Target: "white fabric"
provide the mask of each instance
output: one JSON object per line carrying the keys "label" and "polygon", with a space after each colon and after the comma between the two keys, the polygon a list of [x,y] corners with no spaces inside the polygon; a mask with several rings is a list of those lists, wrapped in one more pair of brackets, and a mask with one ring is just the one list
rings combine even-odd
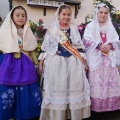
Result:
{"label": "white fabric", "polygon": [[43,60],[48,56],[47,52],[43,52],[39,55],[38,60]]}
{"label": "white fabric", "polygon": [[[48,30],[45,36],[44,40],[42,44],[41,49],[46,52],[46,53],[40,55],[41,56],[40,59],[43,59],[45,55],[47,53],[46,60],[45,58],[44,65],[44,88],[43,88],[45,91],[42,104],[42,108],[58,110],[66,110],[68,105],[69,105],[69,109],[80,109],[84,107],[90,106],[90,89],[87,78],[86,77],[84,66],[79,59],[75,57],[72,55],[69,57],[65,57],[57,55],[56,53],[58,50],[58,45],[62,36],[61,36],[59,32],[60,30],[58,15],[59,7],[58,9],[53,20],[51,24],[48,28]],[[80,35],[78,31],[78,29],[71,21],[70,26],[70,36],[72,43],[73,46],[77,48],[83,48],[84,50],[84,46],[81,40]],[[83,53],[82,55],[85,57],[85,56]]]}
{"label": "white fabric", "polygon": [[[55,55],[58,50],[58,45],[60,38],[60,33],[58,32],[54,35],[53,31],[52,33],[49,31],[48,30],[45,36],[44,40],[41,47],[42,50],[47,52],[51,55]],[[82,43],[79,32],[78,31],[77,26],[76,26],[73,24],[71,24],[70,28],[71,32],[70,30],[70,36],[72,43],[73,46],[77,48],[83,48],[84,49],[83,43]],[[54,30],[49,29],[52,31]]]}
{"label": "white fabric", "polygon": [[[102,55],[100,50],[97,50],[96,48],[101,42],[100,31],[98,19],[97,14],[99,10],[98,8],[106,6],[106,8],[108,8],[104,3],[100,3],[95,10],[95,11],[92,22],[88,24],[85,30],[83,38],[84,42],[86,46],[86,51],[88,52],[86,52],[88,60],[88,63],[91,70],[95,70],[101,62],[101,55]],[[112,62],[112,66],[115,67],[115,66],[120,64],[120,51],[118,47],[119,43],[120,45],[119,37],[111,21],[110,14],[109,12],[108,17],[105,23],[105,24],[107,31],[106,29],[106,34],[107,40],[105,44],[109,44],[110,43],[115,44],[113,43],[117,44],[116,48],[114,50],[110,50],[109,55],[110,58]]]}
{"label": "white fabric", "polygon": [[[5,53],[20,52],[20,49],[18,45],[18,42],[17,29],[11,18],[11,14],[14,8],[9,12],[9,14],[7,16],[0,29],[0,50],[4,52]],[[24,26],[23,37],[23,50],[28,51],[33,51],[37,46],[36,38],[34,36],[28,24],[28,18]]]}
{"label": "white fabric", "polygon": [[72,55],[71,57],[64,57],[56,55],[50,55],[50,56],[46,58],[44,64],[45,64],[44,75],[44,86],[43,88],[45,91],[43,99],[42,108],[45,108],[59,110],[66,110],[67,108],[67,106],[65,105],[69,104],[70,105],[69,108],[72,109],[80,109],[84,107],[90,106],[90,96],[89,98],[90,93],[90,89],[87,78],[86,77],[85,71],[83,66],[79,59],[78,59]]}
{"label": "white fabric", "polygon": [[[49,55],[51,55],[46,52],[42,52],[42,54],[41,52],[38,58],[38,60],[43,60],[49,56]],[[86,60],[87,58],[86,54],[82,53],[79,54]]]}

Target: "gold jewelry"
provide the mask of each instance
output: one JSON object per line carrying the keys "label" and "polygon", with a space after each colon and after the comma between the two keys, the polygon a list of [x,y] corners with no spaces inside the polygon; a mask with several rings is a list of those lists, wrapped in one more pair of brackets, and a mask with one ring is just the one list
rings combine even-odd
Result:
{"label": "gold jewelry", "polygon": [[21,55],[19,54],[21,53],[14,53],[14,58],[19,59]]}

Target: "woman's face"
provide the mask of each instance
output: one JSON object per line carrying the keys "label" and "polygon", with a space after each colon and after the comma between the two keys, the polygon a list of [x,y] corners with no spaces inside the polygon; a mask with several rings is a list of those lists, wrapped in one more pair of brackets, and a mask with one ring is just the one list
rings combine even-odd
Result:
{"label": "woman's face", "polygon": [[68,8],[64,9],[63,9],[59,15],[59,19],[61,23],[65,24],[69,24],[71,20],[71,15],[72,13],[70,9]]}
{"label": "woman's face", "polygon": [[25,24],[26,20],[26,15],[24,10],[22,9],[15,9],[12,17],[14,23],[19,30],[20,27],[21,29],[24,24]]}
{"label": "woman's face", "polygon": [[109,11],[108,8],[102,7],[101,8],[100,7],[97,15],[98,17],[98,22],[101,23],[105,23],[107,19]]}

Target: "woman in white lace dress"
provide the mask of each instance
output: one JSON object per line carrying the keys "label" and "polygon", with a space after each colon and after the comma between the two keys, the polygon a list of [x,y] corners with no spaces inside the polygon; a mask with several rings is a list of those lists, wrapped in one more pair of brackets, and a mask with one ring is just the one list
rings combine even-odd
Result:
{"label": "woman in white lace dress", "polygon": [[89,75],[89,79],[91,91],[91,110],[93,111],[100,112],[107,111],[111,111],[120,109],[120,77],[119,72],[117,67],[120,63],[120,53],[119,46],[120,40],[119,42],[119,37],[113,25],[112,24],[110,16],[110,12],[108,6],[103,3],[100,3],[95,10],[95,13],[93,17],[93,21],[87,25],[87,26],[84,33],[84,43],[86,47],[86,52],[88,60],[89,69],[90,69]]}
{"label": "woman in white lace dress", "polygon": [[71,21],[71,17],[72,13],[71,8],[67,5],[63,5],[58,8],[58,9],[53,20],[48,28],[48,30],[45,36],[43,43],[41,47],[44,52],[41,53],[39,57],[40,62],[40,66],[39,67],[41,73],[42,69],[42,64],[44,60],[44,83],[43,90],[44,92],[42,105],[41,112],[40,120],[66,120],[68,116],[68,113],[71,120],[82,120],[82,118],[86,118],[90,116],[90,100],[89,93],[90,95],[90,90],[87,78],[86,79],[85,67],[80,60],[69,52],[60,44],[60,40],[64,38],[63,37],[60,33],[60,31],[66,35],[69,42],[75,48],[71,48],[78,50],[83,59],[85,59],[84,47],[81,41],[81,40],[77,27]]}

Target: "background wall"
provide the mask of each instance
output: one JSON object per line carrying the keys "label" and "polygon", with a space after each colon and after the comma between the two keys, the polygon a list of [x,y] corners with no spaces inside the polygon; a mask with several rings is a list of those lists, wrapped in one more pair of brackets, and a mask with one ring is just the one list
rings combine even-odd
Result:
{"label": "background wall", "polygon": [[[39,20],[40,19],[44,19],[42,20],[46,23],[44,24],[48,24],[52,18],[57,9],[58,8],[51,8],[53,7],[49,8],[46,8],[46,16],[43,15],[44,13],[43,14],[44,10],[42,6],[36,6],[38,7],[32,6],[27,5],[27,0],[13,0],[14,2],[13,1],[13,6],[15,6],[19,4],[24,6],[27,10],[28,14],[30,20],[35,22]],[[73,19],[74,17],[75,7],[76,6],[72,5],[71,6],[73,13]]]}
{"label": "background wall", "polygon": [[5,16],[6,18],[7,13],[8,15],[9,9],[9,4],[8,0],[0,0],[0,18],[1,16],[3,20]]}
{"label": "background wall", "polygon": [[[13,0],[13,7],[17,5],[22,5],[27,9],[29,18],[30,20],[36,22],[40,19],[43,19],[44,23],[47,24],[49,23],[53,16],[56,10],[56,8],[47,8],[46,11],[46,16],[43,15],[43,9],[44,11],[43,7],[39,6],[39,7],[32,6],[28,6],[27,4],[27,0]],[[81,7],[77,16],[77,19],[74,19],[75,24],[77,24],[77,25],[81,23],[82,21],[83,23],[85,19],[85,15],[86,17],[89,13],[91,15],[93,13],[94,9],[93,0],[73,0],[76,1],[80,1],[81,3]],[[0,0],[0,16],[3,18],[8,14],[9,10],[9,3],[8,1],[10,0]],[[113,2],[113,4],[115,7],[120,9],[120,0],[112,0]],[[73,19],[74,17],[74,13],[75,9],[74,7],[76,6],[72,5],[71,6],[73,13]]]}

